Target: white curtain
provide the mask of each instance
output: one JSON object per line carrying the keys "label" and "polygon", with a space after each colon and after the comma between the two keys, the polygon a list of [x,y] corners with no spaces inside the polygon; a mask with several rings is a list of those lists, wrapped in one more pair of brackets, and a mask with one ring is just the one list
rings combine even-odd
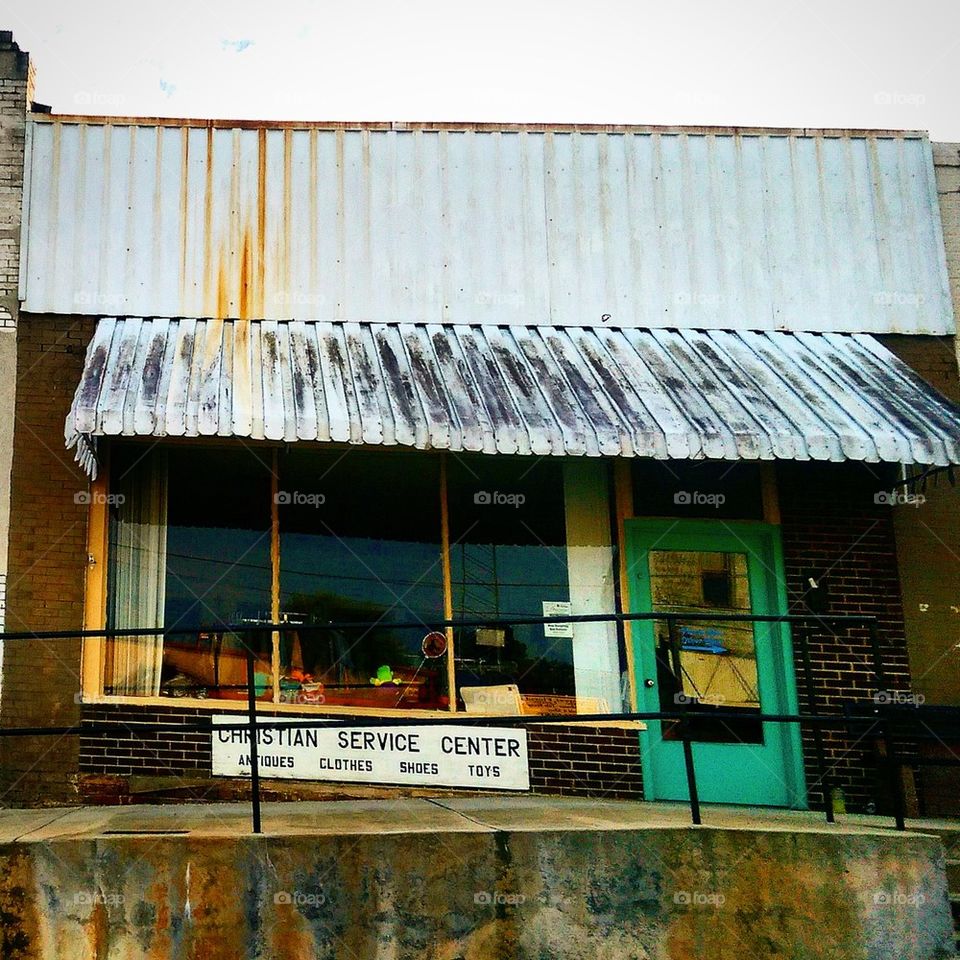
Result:
{"label": "white curtain", "polygon": [[[165,595],[167,504],[167,459],[164,451],[153,451],[138,462],[119,482],[114,492],[123,498],[117,502],[114,542],[114,626],[118,629],[163,627]],[[135,636],[111,641],[112,655],[107,661],[106,689],[116,695],[139,696],[158,695],[163,653],[163,636]]]}

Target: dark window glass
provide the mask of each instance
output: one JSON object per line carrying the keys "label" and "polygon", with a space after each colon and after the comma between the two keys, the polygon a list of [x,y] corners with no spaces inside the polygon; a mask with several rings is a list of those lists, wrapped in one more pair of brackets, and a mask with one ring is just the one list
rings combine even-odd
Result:
{"label": "dark window glass", "polygon": [[[163,638],[146,636],[113,641],[107,646],[104,687],[107,693],[132,696],[186,696],[240,699],[245,696],[246,668],[244,641],[237,634],[217,628],[226,623],[269,621],[271,600],[270,521],[270,459],[242,449],[149,448],[136,445],[119,445],[112,453],[111,495],[115,498],[111,521],[110,623],[121,628],[164,626],[173,631],[202,627]],[[257,687],[263,699],[270,695],[270,635],[254,633],[245,640],[254,649]]]}
{"label": "dark window glass", "polygon": [[165,626],[175,627],[259,619],[270,621],[271,603],[270,510],[271,459],[269,451],[258,455],[247,450],[172,450],[168,451],[168,499]]}
{"label": "dark window glass", "polygon": [[[533,458],[450,457],[448,470],[453,606],[454,618],[472,620],[544,616],[544,603],[569,601],[562,464]],[[456,630],[457,682],[461,701],[476,698],[475,688],[518,688],[521,694],[575,696],[572,639],[548,636],[542,624],[507,627],[464,628]],[[506,702],[495,712],[512,712]]]}
{"label": "dark window glass", "polygon": [[[281,697],[288,701],[376,707],[440,708],[448,706],[445,656],[426,657],[421,646],[433,623],[444,618],[441,554],[439,461],[436,457],[420,454],[295,450],[281,457],[279,500],[282,618],[292,623],[319,625],[333,621],[377,621],[382,625],[372,629],[288,632],[281,645]],[[413,629],[390,626],[411,621],[423,624]]]}

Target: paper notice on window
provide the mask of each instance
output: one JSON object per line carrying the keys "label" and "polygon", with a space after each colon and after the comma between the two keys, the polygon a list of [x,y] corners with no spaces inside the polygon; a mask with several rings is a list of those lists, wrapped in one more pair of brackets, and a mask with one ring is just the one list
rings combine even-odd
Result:
{"label": "paper notice on window", "polygon": [[[572,605],[570,601],[542,601],[543,617],[559,618],[572,615]],[[574,623],[544,623],[544,636],[550,638],[574,638]]]}

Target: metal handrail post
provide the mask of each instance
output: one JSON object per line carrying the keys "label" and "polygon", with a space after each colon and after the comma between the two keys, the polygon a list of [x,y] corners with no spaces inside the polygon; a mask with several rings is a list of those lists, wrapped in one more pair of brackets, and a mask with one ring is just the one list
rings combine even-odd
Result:
{"label": "metal handrail post", "polygon": [[[702,823],[692,744],[690,737],[689,720],[686,716],[682,716],[678,726],[682,745],[692,822],[697,826]],[[673,672],[679,685],[680,697],[674,697],[682,715],[687,713],[689,705],[686,697],[682,695],[682,666],[679,639],[677,635],[675,616],[666,616]]]}
{"label": "metal handrail post", "polygon": [[883,758],[878,758],[881,768],[885,767],[893,801],[895,822],[897,830],[905,830],[905,799],[901,774],[901,765],[894,742],[892,725],[889,714],[888,703],[890,691],[886,689],[885,674],[880,647],[876,620],[871,620],[868,624],[868,632],[877,684],[877,694],[874,698],[874,712],[880,715],[881,738],[885,749]]}
{"label": "metal handrail post", "polygon": [[[835,822],[835,815],[831,785],[827,772],[821,724],[813,723],[813,730],[815,755],[824,801],[824,810],[827,822],[831,823]],[[807,630],[801,626],[795,633],[799,636],[802,663],[805,681],[808,712],[814,716],[818,716],[818,706],[809,648],[809,639]]]}
{"label": "metal handrail post", "polygon": [[254,835],[262,833],[261,821],[261,805],[258,752],[258,736],[255,679],[255,662],[253,652],[249,644],[245,644],[247,681],[248,728],[249,732],[251,773],[252,826]]}

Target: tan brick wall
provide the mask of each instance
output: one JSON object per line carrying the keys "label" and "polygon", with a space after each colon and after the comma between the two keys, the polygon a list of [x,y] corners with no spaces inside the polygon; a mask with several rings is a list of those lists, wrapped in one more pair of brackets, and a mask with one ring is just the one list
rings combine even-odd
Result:
{"label": "tan brick wall", "polygon": [[960,300],[960,144],[934,143],[932,145],[946,256],[947,270],[949,278],[955,314]]}
{"label": "tan brick wall", "polygon": [[[900,506],[893,511],[901,580],[901,590],[913,688],[933,704],[960,705],[960,579],[960,487],[952,487],[943,475],[924,489],[925,502],[919,507]],[[886,336],[880,340],[948,398],[960,403],[960,380],[956,337]],[[933,149],[948,272],[954,305],[960,303],[960,144],[933,144]]]}
{"label": "tan brick wall", "polygon": [[[88,490],[88,482],[63,444],[63,425],[81,372],[86,346],[95,326],[94,319],[23,315],[18,330],[17,401],[12,482],[7,617],[7,630],[75,630],[82,627],[87,528],[86,506],[76,503],[76,494]],[[53,641],[6,641],[0,720],[3,726],[59,726],[79,722],[80,648],[79,640]],[[20,738],[0,740],[0,803],[7,805],[75,801],[79,745],[75,737]]]}
{"label": "tan brick wall", "polygon": [[19,305],[17,297],[19,265],[19,249],[24,167],[24,145],[27,109],[32,95],[33,79],[28,55],[21,51],[9,32],[0,31],[0,326],[15,326]]}
{"label": "tan brick wall", "polygon": [[[0,32],[0,631],[4,624],[6,600],[8,536],[16,370],[16,324],[19,311],[18,284],[26,122],[26,114],[32,97],[33,77],[28,55],[20,50],[9,32]],[[0,648],[0,665],[3,652]]]}

